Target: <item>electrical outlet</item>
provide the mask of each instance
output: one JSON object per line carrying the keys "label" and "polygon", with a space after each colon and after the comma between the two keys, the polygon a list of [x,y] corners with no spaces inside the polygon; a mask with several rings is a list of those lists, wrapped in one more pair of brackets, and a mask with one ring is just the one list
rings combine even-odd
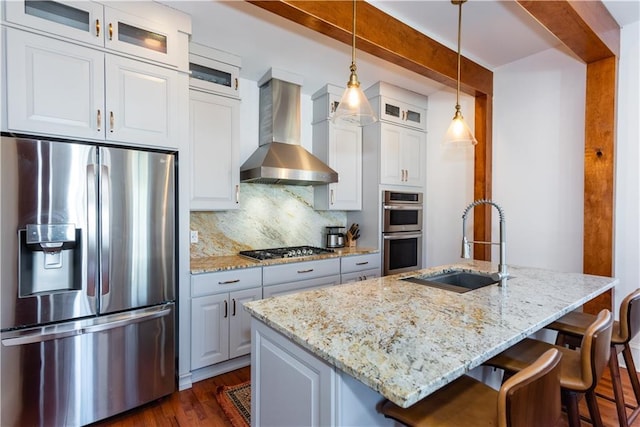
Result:
{"label": "electrical outlet", "polygon": [[196,230],[191,230],[190,233],[190,243],[195,244],[193,243],[198,243],[198,231]]}

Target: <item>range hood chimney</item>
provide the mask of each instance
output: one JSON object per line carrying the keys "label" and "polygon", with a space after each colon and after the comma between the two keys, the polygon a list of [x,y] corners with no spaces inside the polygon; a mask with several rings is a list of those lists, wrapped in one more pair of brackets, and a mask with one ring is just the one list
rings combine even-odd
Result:
{"label": "range hood chimney", "polygon": [[259,147],[240,168],[240,182],[271,184],[302,185],[317,185],[337,182],[339,174],[301,146],[300,103],[301,81],[291,74],[271,69],[258,83],[260,89],[259,112]]}

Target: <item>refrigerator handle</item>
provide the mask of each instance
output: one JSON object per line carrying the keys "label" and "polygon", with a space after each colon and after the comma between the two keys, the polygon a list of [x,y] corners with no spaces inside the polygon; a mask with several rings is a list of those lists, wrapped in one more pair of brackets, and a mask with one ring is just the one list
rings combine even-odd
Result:
{"label": "refrigerator handle", "polygon": [[107,317],[106,321],[86,326],[82,325],[78,326],[76,322],[69,325],[61,325],[39,328],[39,332],[30,332],[10,338],[6,338],[2,339],[2,346],[17,346],[48,341],[61,339],[89,333],[96,333],[162,317],[169,315],[172,310],[172,304],[171,304],[144,309],[129,313],[119,314],[111,316],[114,320],[109,321]]}
{"label": "refrigerator handle", "polygon": [[80,335],[84,332],[82,328],[77,329],[73,329],[61,331],[55,330],[57,331],[35,333],[11,338],[2,339],[2,346],[16,346],[55,340]]}
{"label": "refrigerator handle", "polygon": [[98,324],[84,328],[83,333],[95,333],[126,326],[166,316],[170,314],[172,309],[171,305],[165,305],[163,306],[155,307],[150,309],[146,309],[143,311],[132,313],[126,316],[122,316],[112,321]]}
{"label": "refrigerator handle", "polygon": [[98,238],[97,233],[98,227],[97,223],[96,200],[96,189],[97,181],[96,177],[95,164],[88,164],[86,177],[87,181],[87,227],[86,231],[87,247],[86,251],[87,259],[85,260],[87,268],[87,297],[96,297],[97,261],[97,252]]}
{"label": "refrigerator handle", "polygon": [[111,258],[110,249],[110,188],[111,183],[110,180],[109,168],[105,165],[101,165],[100,190],[100,204],[101,222],[100,227],[101,231],[100,240],[101,286],[101,296],[109,295],[110,289],[110,262]]}

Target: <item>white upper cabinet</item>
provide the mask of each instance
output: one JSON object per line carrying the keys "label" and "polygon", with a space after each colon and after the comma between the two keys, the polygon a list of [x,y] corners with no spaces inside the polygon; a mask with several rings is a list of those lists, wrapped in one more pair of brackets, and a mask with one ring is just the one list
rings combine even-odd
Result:
{"label": "white upper cabinet", "polygon": [[[425,182],[426,124],[427,97],[383,82],[379,82],[368,88],[365,92],[371,103],[374,110],[379,116],[379,121],[364,128],[365,156],[371,156],[377,160],[379,166],[377,183],[384,185],[415,187],[423,187]],[[373,186],[371,191],[378,191],[378,187]]]}
{"label": "white upper cabinet", "polygon": [[160,145],[169,147],[176,143],[176,123],[174,118],[178,116],[177,107],[177,92],[176,71],[117,56],[107,55],[105,66],[106,72],[105,77],[107,92],[105,112],[106,139],[116,141],[137,143],[147,145]]}
{"label": "white upper cabinet", "polygon": [[2,76],[6,89],[6,121],[1,122],[5,131],[49,135],[59,137],[113,141],[128,144],[176,149],[180,144],[178,136],[181,125],[180,103],[186,104],[188,57],[187,51],[190,20],[188,16],[155,2],[113,2],[111,7],[92,1],[67,2],[18,0],[5,3],[4,29],[6,36],[3,62],[7,71]]}
{"label": "white upper cabinet", "polygon": [[104,46],[103,30],[104,32],[103,6],[98,3],[86,1],[65,2],[30,0],[5,1],[5,16],[7,21],[37,30],[98,46]]}
{"label": "white upper cabinet", "polygon": [[423,156],[426,139],[424,132],[380,122],[372,126],[378,129],[381,153],[380,158],[380,184],[416,186],[421,186],[424,178]]}
{"label": "white upper cabinet", "polygon": [[362,129],[356,126],[336,125],[330,120],[340,100],[342,89],[332,85],[327,85],[313,95],[313,122],[312,126],[313,138],[313,153],[338,173],[338,182],[325,185],[318,185],[314,187],[314,208],[320,210],[360,210],[362,206]]}
{"label": "white upper cabinet", "polygon": [[167,9],[160,5],[148,2],[112,2],[107,7],[98,2],[84,1],[61,2],[48,0],[18,0],[6,2],[6,20],[11,22],[43,32],[86,43],[177,67],[184,63],[181,59],[179,29],[175,19],[166,19]]}
{"label": "white upper cabinet", "polygon": [[35,132],[81,138],[104,138],[105,114],[104,63],[106,58],[102,52],[10,28],[6,32],[6,84],[8,130],[22,132]]}
{"label": "white upper cabinet", "polygon": [[374,111],[378,116],[379,120],[381,121],[412,128],[419,130],[426,131],[426,118],[427,100],[425,96],[389,84],[384,82],[379,82],[368,88],[365,92],[371,103]]}
{"label": "white upper cabinet", "polygon": [[177,71],[117,56],[12,28],[6,30],[7,40],[7,130],[28,133],[34,132],[73,138],[107,140],[136,144],[169,147],[176,145],[177,87]]}
{"label": "white upper cabinet", "polygon": [[189,80],[190,90],[190,126],[190,150],[191,162],[190,167],[191,195],[190,210],[210,211],[238,209],[240,200],[239,154],[240,102],[237,91],[237,77],[239,73],[240,59],[229,54],[192,43],[190,47],[193,51],[190,55],[190,68],[193,74]]}
{"label": "white upper cabinet", "polygon": [[239,104],[238,100],[190,89],[190,147],[191,165],[190,169],[191,189],[190,209],[208,211],[237,209],[239,205]]}

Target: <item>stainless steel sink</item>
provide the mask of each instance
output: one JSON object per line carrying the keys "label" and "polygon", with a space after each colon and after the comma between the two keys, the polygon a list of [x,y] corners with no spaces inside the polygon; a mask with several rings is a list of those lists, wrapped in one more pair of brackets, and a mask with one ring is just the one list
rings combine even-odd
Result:
{"label": "stainless steel sink", "polygon": [[418,284],[435,287],[459,293],[462,293],[500,282],[490,275],[480,273],[456,271],[456,272],[445,273],[437,275],[423,275],[404,278],[402,280]]}

